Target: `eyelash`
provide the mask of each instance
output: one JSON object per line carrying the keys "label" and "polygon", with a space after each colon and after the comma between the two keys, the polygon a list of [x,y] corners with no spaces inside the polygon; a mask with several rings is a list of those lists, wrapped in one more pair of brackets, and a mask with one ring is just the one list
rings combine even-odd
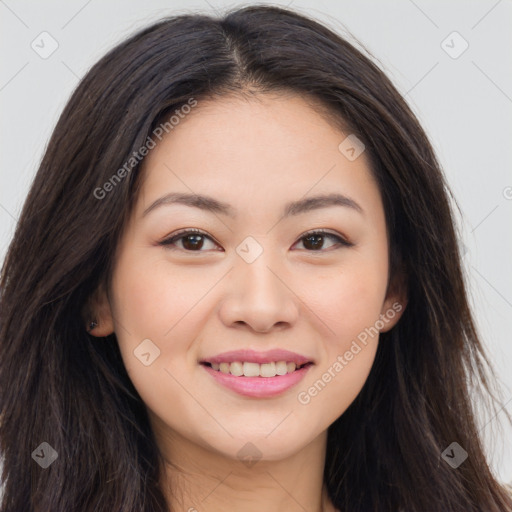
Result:
{"label": "eyelash", "polygon": [[[181,250],[190,253],[196,253],[207,252],[202,250],[194,251],[171,247],[175,242],[189,235],[201,235],[215,243],[218,243],[204,232],[200,230],[191,228],[183,230],[176,233],[169,238],[162,240],[159,244],[171,250]],[[345,239],[339,235],[334,234],[325,230],[320,229],[318,230],[312,230],[305,233],[297,240],[300,241],[312,235],[320,235],[331,238],[336,240],[339,245],[343,247],[352,247],[354,244]],[[309,252],[313,253],[317,252],[321,253],[326,251],[326,249],[314,250],[303,249]]]}

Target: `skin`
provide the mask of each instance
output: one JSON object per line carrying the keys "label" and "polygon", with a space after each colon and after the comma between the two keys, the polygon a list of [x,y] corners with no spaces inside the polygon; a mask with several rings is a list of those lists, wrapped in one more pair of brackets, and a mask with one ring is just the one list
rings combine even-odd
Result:
{"label": "skin", "polygon": [[[359,334],[389,312],[395,302],[405,305],[405,298],[388,292],[388,244],[382,200],[364,153],[351,162],[337,148],[347,135],[321,115],[313,102],[296,95],[259,95],[249,99],[230,95],[202,102],[145,157],[141,191],[119,245],[110,290],[100,293],[95,308],[99,324],[92,334],[102,337],[115,331],[128,374],[146,405],[159,447],[167,461],[161,481],[173,510],[194,511],[332,511],[322,480],[328,427],[348,408],[364,385],[375,357],[379,336],[375,336],[337,373],[331,369],[339,356],[345,354]],[[316,361],[300,384],[274,398],[247,398],[219,385],[199,363],[202,358],[241,348],[263,351],[275,348],[289,349]],[[157,199],[170,192],[205,194],[232,206],[236,219],[182,204],[159,206],[144,216],[143,212]],[[363,212],[344,206],[330,206],[281,219],[286,203],[335,191],[355,200]],[[208,234],[197,251],[182,239],[167,247],[158,243],[184,228],[196,228]],[[255,238],[264,251],[253,263],[247,263],[235,250],[247,236]],[[306,231],[323,228],[355,244],[348,248],[336,240],[326,236],[316,249],[302,237]],[[161,354],[147,367],[133,353],[143,339],[151,339]],[[299,402],[297,393],[307,391],[330,368],[335,376],[306,404]],[[249,467],[236,455],[250,441],[262,457]],[[391,330],[400,317],[403,307],[379,331]]]}

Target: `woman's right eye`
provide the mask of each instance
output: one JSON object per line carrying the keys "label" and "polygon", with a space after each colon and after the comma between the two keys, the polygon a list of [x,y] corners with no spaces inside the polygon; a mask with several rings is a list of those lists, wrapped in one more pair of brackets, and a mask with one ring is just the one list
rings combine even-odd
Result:
{"label": "woman's right eye", "polygon": [[[205,241],[209,241],[216,246],[215,242],[206,234],[199,230],[188,230],[181,231],[162,241],[160,244],[171,250],[177,249],[189,252],[205,252],[203,249]],[[181,242],[181,247],[176,247],[176,244]]]}

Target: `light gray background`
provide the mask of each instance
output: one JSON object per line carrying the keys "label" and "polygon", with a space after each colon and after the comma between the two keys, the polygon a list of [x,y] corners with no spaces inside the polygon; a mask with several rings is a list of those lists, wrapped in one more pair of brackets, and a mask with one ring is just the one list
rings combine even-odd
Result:
{"label": "light gray background", "polygon": [[[423,0],[369,1],[288,0],[272,4],[292,7],[305,14],[311,15],[352,40],[349,32],[366,46],[377,59],[420,118],[436,149],[462,213],[458,219],[466,252],[464,261],[477,322],[503,385],[502,407],[512,413],[512,345],[509,340],[512,323],[512,171],[512,68],[510,64],[512,45],[512,2],[508,0],[457,0],[445,1]],[[31,2],[27,0],[0,0],[0,32],[2,65],[0,71],[1,132],[0,203],[0,257],[2,261],[29,186],[56,121],[72,91],[91,65],[115,44],[137,29],[163,16],[194,10],[211,13],[246,4],[216,0],[179,1],[89,0]],[[512,431],[500,412],[496,417],[482,417],[481,430],[487,439],[490,462],[499,479],[506,482],[512,481]],[[45,60],[31,48],[32,41],[48,49],[51,40],[41,41],[43,30],[59,43],[57,50]],[[470,45],[465,52],[456,56],[465,46],[464,40]],[[463,39],[451,35],[456,30]]]}

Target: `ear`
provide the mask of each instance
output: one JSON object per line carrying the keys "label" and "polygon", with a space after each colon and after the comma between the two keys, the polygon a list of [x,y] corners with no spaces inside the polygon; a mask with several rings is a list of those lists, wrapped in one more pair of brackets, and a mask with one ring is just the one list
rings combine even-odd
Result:
{"label": "ear", "polygon": [[408,300],[408,289],[404,272],[402,271],[396,273],[394,277],[390,280],[380,316],[381,321],[384,325],[379,331],[382,333],[390,330],[397,324],[406,308]]}
{"label": "ear", "polygon": [[114,325],[110,302],[106,290],[104,283],[102,282],[88,300],[87,304],[84,308],[83,315],[83,319],[85,323],[85,327],[89,334],[98,337],[106,337],[114,332]]}

